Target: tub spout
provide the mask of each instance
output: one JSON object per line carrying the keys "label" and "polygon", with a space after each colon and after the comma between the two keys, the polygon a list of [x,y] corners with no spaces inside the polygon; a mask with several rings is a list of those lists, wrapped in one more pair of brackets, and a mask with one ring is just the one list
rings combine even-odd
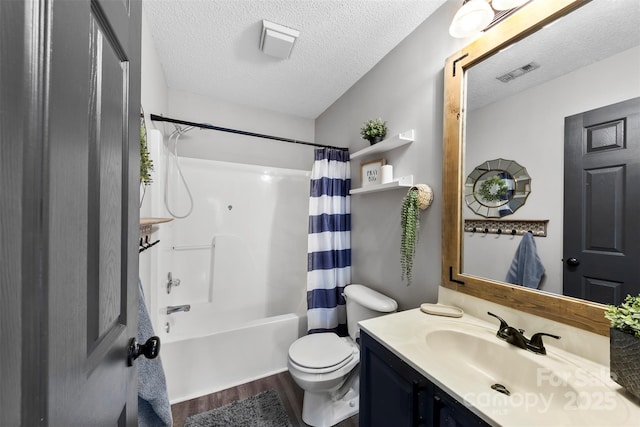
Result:
{"label": "tub spout", "polygon": [[186,312],[190,311],[191,307],[189,303],[184,305],[172,306],[168,306],[166,312],[168,315],[171,314],[178,312]]}

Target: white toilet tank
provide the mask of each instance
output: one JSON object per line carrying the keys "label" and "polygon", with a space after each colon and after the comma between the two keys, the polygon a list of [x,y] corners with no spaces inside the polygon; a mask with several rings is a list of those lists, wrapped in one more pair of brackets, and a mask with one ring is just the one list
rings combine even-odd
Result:
{"label": "white toilet tank", "polygon": [[397,311],[397,301],[365,286],[357,284],[350,284],[344,288],[344,294],[346,302],[346,307],[347,323],[349,334],[354,341],[359,335],[359,329],[358,322],[364,320],[376,317],[393,312]]}

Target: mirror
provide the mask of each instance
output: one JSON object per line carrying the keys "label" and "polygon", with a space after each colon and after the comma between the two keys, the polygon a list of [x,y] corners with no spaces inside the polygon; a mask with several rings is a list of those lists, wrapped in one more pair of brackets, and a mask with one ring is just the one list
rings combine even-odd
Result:
{"label": "mirror", "polygon": [[485,162],[475,167],[467,177],[465,185],[464,199],[469,209],[480,216],[488,218],[500,218],[512,214],[518,209],[523,206],[530,192],[531,178],[528,174],[526,169],[515,161],[500,158]]}
{"label": "mirror", "polygon": [[[541,291],[512,286],[503,282],[505,276],[485,274],[472,268],[474,261],[468,259],[462,226],[463,218],[478,217],[466,205],[463,179],[481,162],[489,158],[506,157],[526,165],[536,185],[531,191],[527,204],[511,217],[527,218],[533,209],[551,211],[551,202],[545,202],[543,196],[552,195],[562,208],[562,184],[556,176],[549,185],[542,179],[554,169],[562,169],[562,157],[550,156],[542,143],[529,143],[529,152],[516,144],[518,138],[504,136],[510,143],[496,148],[479,147],[476,141],[479,130],[483,127],[493,127],[495,131],[504,133],[513,124],[510,118],[502,115],[487,118],[479,113],[482,107],[498,101],[491,96],[499,94],[494,86],[502,84],[497,77],[531,71],[530,78],[515,79],[507,84],[512,93],[528,91],[529,96],[536,97],[537,91],[523,82],[534,80],[546,73],[547,63],[532,61],[530,57],[517,68],[502,69],[497,65],[490,80],[479,85],[474,83],[474,76],[501,63],[504,54],[515,55],[520,46],[535,46],[537,37],[546,31],[562,33],[563,21],[570,22],[569,17],[580,17],[581,8],[590,6],[590,2],[582,0],[566,0],[548,1],[536,0],[530,3],[447,60],[445,70],[445,109],[443,183],[444,197],[442,286],[607,336],[609,325],[603,315],[604,306],[591,302],[555,295],[546,288]],[[571,51],[575,51],[582,36],[576,35],[574,27],[568,35],[554,43],[544,42],[545,51],[567,55],[560,47],[565,46]],[[592,23],[580,22],[579,27],[586,29],[590,40],[619,40],[595,31]],[[548,162],[543,172],[529,168],[530,161],[534,156]],[[562,217],[549,221],[550,233],[561,238],[562,230],[554,227],[562,224]],[[559,243],[547,244],[557,251],[551,258],[561,265],[562,246],[561,239]],[[525,102],[513,109],[520,118],[532,114]],[[586,64],[598,60],[581,53],[575,56]],[[568,72],[565,68],[546,78],[555,78]],[[558,284],[558,279],[547,277],[546,284]],[[622,2],[628,7],[635,7],[632,0]],[[596,2],[610,8],[612,3],[607,1]],[[628,97],[639,96],[631,89]],[[545,219],[538,213],[532,219]],[[474,150],[480,152],[482,157],[475,157]],[[638,45],[637,40],[631,40],[631,46]],[[539,240],[539,251],[544,246]],[[627,14],[638,16],[637,12]]]}

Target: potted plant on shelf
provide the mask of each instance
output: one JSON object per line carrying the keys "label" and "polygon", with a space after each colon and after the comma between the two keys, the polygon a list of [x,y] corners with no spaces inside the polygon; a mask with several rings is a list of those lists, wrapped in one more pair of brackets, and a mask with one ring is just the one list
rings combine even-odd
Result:
{"label": "potted plant on shelf", "polygon": [[411,187],[402,202],[401,219],[402,234],[401,235],[401,264],[402,272],[401,279],[407,278],[407,285],[410,285],[412,281],[412,270],[419,230],[420,210],[424,210],[430,205],[433,200],[433,191],[427,184],[418,184]]}
{"label": "potted plant on shelf", "polygon": [[610,338],[610,377],[636,397],[640,398],[640,295],[634,297],[628,294],[623,303],[617,306],[609,305],[604,316],[611,321]]}
{"label": "potted plant on shelf", "polygon": [[384,122],[379,118],[377,119],[372,119],[365,122],[362,127],[360,132],[363,138],[369,140],[370,144],[373,145],[383,140],[387,133],[387,129],[386,122]]}

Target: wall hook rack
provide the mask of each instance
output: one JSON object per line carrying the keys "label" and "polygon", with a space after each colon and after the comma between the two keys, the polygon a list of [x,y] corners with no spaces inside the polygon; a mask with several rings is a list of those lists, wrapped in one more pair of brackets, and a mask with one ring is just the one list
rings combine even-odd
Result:
{"label": "wall hook rack", "polygon": [[547,227],[549,220],[500,220],[484,219],[480,220],[472,219],[464,219],[464,232],[488,234],[522,235],[527,232],[531,232],[535,237],[547,237]]}
{"label": "wall hook rack", "polygon": [[149,237],[148,235],[144,237],[144,240],[141,236],[139,246],[139,253],[140,253],[146,250],[159,243],[161,241],[159,240],[154,241],[156,242],[149,243]]}
{"label": "wall hook rack", "polygon": [[141,218],[139,226],[139,234],[140,238],[139,243],[139,253],[140,253],[159,243],[160,240],[150,243],[150,237],[154,230],[153,226],[162,223],[169,222],[173,220],[172,218]]}

